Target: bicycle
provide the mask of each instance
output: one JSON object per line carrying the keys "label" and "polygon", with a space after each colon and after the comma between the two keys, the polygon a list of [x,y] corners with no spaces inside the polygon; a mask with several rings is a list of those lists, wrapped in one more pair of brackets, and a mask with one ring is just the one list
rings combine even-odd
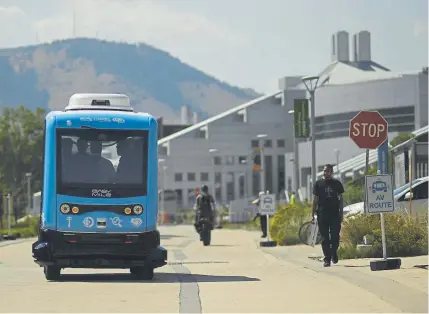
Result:
{"label": "bicycle", "polygon": [[[308,238],[310,237],[311,231],[310,226],[314,223],[311,221],[307,221],[309,222],[306,222],[300,227],[298,235],[301,242],[304,244],[308,245]],[[322,237],[319,230],[318,233],[315,244],[320,244],[322,240]]]}

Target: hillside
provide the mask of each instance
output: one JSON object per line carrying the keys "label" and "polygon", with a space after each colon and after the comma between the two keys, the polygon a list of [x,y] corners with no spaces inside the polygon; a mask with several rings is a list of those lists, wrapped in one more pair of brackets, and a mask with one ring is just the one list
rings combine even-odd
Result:
{"label": "hillside", "polygon": [[52,109],[63,109],[72,93],[82,92],[111,92],[127,94],[138,111],[145,111],[157,116],[164,116],[169,122],[177,122],[182,104],[187,104],[195,111],[200,113],[202,117],[213,115],[259,96],[255,91],[232,86],[218,80],[182,62],[168,53],[145,44],[134,45],[90,39],[71,39],[40,45],[0,50],[0,107],[9,106],[13,107],[23,104],[32,108],[37,106]]}

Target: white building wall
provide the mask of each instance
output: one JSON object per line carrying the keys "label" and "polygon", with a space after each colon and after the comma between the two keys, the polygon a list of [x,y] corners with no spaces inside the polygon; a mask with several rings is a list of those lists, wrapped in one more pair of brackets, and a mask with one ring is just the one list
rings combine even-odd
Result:
{"label": "white building wall", "polygon": [[[408,133],[423,126],[422,123],[427,124],[427,114],[428,100],[423,95],[427,95],[427,84],[425,92],[423,85],[419,80],[419,75],[415,74],[387,80],[379,80],[363,82],[352,84],[327,86],[319,88],[316,92],[316,105],[315,112],[316,118],[323,116],[363,110],[378,110],[410,106],[414,108],[417,118],[414,118],[414,125],[409,127]],[[347,135],[346,136],[337,138],[322,139],[316,141],[316,163],[318,167],[328,163],[336,164],[335,148],[340,149],[340,162],[347,160],[363,152]],[[307,142],[299,145],[300,167],[311,167],[311,143]],[[389,139],[391,139],[399,134],[399,132],[389,132]],[[422,114],[426,112],[425,119],[421,118]]]}

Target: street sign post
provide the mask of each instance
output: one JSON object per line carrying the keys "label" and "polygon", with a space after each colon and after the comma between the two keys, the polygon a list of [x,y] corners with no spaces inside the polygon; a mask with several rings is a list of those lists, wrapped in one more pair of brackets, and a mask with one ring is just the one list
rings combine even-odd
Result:
{"label": "street sign post", "polygon": [[[369,162],[369,149],[378,149],[378,175],[385,174],[389,171],[387,162],[388,156],[388,123],[378,111],[360,111],[355,117],[350,120],[349,132],[349,136],[356,144],[359,148],[366,149],[366,155],[365,180],[366,184],[364,208],[365,213],[379,213],[380,217],[382,238],[383,256],[383,260],[379,261],[371,261],[370,266],[371,270],[376,270],[395,269],[400,267],[401,259],[387,259],[387,254],[385,228],[384,217],[383,212],[394,212],[394,206],[392,186],[392,176],[385,182],[380,178],[371,179],[375,176],[368,176]],[[385,197],[388,197],[388,201],[384,203]],[[384,184],[389,185],[386,189]]]}
{"label": "street sign post", "polygon": [[366,200],[365,213],[368,214],[376,214],[383,213],[394,212],[393,180],[392,175],[388,174],[380,174],[378,175],[367,175],[365,178],[365,202]]}
{"label": "street sign post", "polygon": [[294,99],[294,124],[295,138],[308,138],[310,134],[310,129],[309,108],[309,104],[308,99]]}
{"label": "street sign post", "polygon": [[274,215],[276,212],[276,198],[275,194],[268,194],[268,190],[267,193],[260,196],[259,209],[259,214],[262,215],[266,215],[267,231],[267,241],[264,241],[260,242],[260,246],[268,247],[272,247],[277,245],[278,244],[274,241],[270,241],[269,217],[269,216]]}
{"label": "street sign post", "polygon": [[388,134],[388,122],[382,117],[378,111],[360,111],[355,117],[350,120],[349,134],[350,138],[354,141],[359,148],[366,149],[376,149],[387,140]]}

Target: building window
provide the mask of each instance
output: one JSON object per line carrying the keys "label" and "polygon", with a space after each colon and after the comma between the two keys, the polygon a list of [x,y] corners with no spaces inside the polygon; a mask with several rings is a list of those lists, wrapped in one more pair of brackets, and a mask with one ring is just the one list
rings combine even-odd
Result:
{"label": "building window", "polygon": [[258,148],[259,146],[259,141],[257,140],[252,140],[251,143],[251,147],[254,148]]}
{"label": "building window", "polygon": [[175,182],[179,182],[183,181],[183,177],[182,173],[175,173]]}
{"label": "building window", "polygon": [[245,156],[239,156],[238,158],[239,164],[247,164],[247,157]]}
{"label": "building window", "polygon": [[195,194],[195,189],[187,189],[188,205],[193,205],[195,202],[196,197]]}
{"label": "building window", "polygon": [[222,202],[222,173],[217,172],[215,175],[215,199],[220,202]]}
{"label": "building window", "polygon": [[277,162],[278,164],[278,193],[282,192],[285,188],[285,155],[279,155],[277,156],[278,160]]}
{"label": "building window", "polygon": [[272,141],[270,140],[265,140],[264,145],[264,147],[268,148],[272,147]]}
{"label": "building window", "polygon": [[183,193],[181,189],[177,189],[175,190],[176,198],[176,203],[181,210],[183,206]]}
{"label": "building window", "polygon": [[221,157],[219,156],[215,156],[214,155],[213,160],[214,165],[221,165]]}
{"label": "building window", "polygon": [[246,177],[244,173],[239,175],[239,198],[243,199],[246,195]]}
{"label": "building window", "polygon": [[282,148],[286,147],[285,146],[285,140],[283,139],[278,139],[277,142],[277,147]]}
{"label": "building window", "polygon": [[205,172],[201,172],[203,173],[200,173],[200,180],[201,182],[205,182],[209,181],[209,173]]}
{"label": "building window", "polygon": [[234,172],[228,172],[227,175],[227,181],[226,185],[227,193],[227,202],[229,202],[235,199],[235,177]]}
{"label": "building window", "polygon": [[195,173],[187,173],[187,180],[190,181],[194,181],[196,180],[196,176]]}
{"label": "building window", "polygon": [[225,156],[225,164],[228,165],[233,165],[234,163],[234,156]]}

